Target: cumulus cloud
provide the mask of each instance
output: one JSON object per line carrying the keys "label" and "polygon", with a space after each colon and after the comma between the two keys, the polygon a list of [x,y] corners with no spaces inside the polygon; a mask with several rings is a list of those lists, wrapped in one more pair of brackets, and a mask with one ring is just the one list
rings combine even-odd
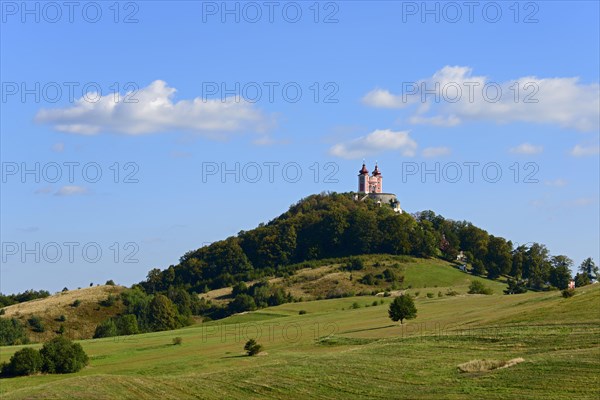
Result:
{"label": "cumulus cloud", "polygon": [[451,151],[450,148],[446,147],[428,147],[424,149],[423,148],[422,155],[425,157],[430,158],[439,157],[447,155],[449,155]]}
{"label": "cumulus cloud", "polygon": [[510,149],[510,152],[515,154],[519,154],[530,155],[539,154],[543,152],[543,146],[539,146],[533,145],[529,143],[523,143],[519,145]]}
{"label": "cumulus cloud", "polygon": [[427,124],[441,126],[454,126],[467,121],[491,120],[497,123],[524,122],[547,124],[584,131],[594,131],[599,128],[600,104],[600,87],[599,83],[581,84],[578,77],[556,78],[541,78],[529,76],[502,82],[491,81],[488,77],[473,75],[471,68],[463,66],[446,66],[429,77],[415,82],[403,82],[400,94],[393,94],[388,90],[378,88],[366,94],[362,99],[363,103],[373,107],[386,108],[402,108],[414,104],[421,104],[409,119],[412,124]]}
{"label": "cumulus cloud", "polygon": [[577,145],[570,151],[571,156],[578,157],[592,156],[600,154],[600,146],[596,145],[587,146]]}
{"label": "cumulus cloud", "polygon": [[330,152],[331,155],[347,159],[356,159],[374,155],[381,152],[393,150],[400,151],[403,156],[414,156],[418,144],[410,137],[408,131],[393,131],[389,130],[376,130],[365,136],[360,137],[347,142],[339,143],[331,147]]}
{"label": "cumulus cloud", "polygon": [[[176,89],[168,86],[165,81],[157,80],[146,87],[140,89],[136,92],[123,95],[108,94],[104,96],[89,95],[76,101],[72,107],[59,109],[40,109],[35,118],[36,122],[50,124],[56,130],[64,132],[85,135],[91,135],[108,132],[130,135],[139,135],[170,131],[183,131],[203,134],[214,139],[223,138],[223,134],[237,132],[266,132],[274,125],[274,119],[266,116],[251,103],[238,96],[227,97],[224,101],[220,99],[203,99],[199,97],[189,100],[174,101]],[[97,98],[95,102],[89,101]]]}

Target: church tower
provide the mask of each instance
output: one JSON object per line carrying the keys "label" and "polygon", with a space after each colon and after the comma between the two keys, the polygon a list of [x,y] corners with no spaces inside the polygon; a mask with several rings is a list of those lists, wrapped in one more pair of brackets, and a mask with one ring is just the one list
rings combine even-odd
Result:
{"label": "church tower", "polygon": [[365,163],[362,163],[362,168],[359,172],[358,179],[358,192],[361,193],[368,193],[369,191],[369,172],[366,167]]}

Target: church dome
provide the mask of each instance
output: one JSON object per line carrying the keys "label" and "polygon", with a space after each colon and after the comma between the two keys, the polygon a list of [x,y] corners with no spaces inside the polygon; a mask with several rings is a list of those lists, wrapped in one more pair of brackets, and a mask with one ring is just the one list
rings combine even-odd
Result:
{"label": "church dome", "polygon": [[367,169],[365,164],[363,162],[362,167],[362,168],[363,169],[359,170],[359,174],[362,175],[366,175],[364,174],[368,175],[369,173],[368,169]]}
{"label": "church dome", "polygon": [[382,174],[381,173],[378,168],[378,167],[377,163],[373,172],[373,176],[377,176]]}

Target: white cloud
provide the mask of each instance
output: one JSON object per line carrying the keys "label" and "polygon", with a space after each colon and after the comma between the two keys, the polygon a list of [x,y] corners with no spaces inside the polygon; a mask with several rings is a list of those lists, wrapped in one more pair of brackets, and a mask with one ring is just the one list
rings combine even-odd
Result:
{"label": "white cloud", "polygon": [[355,159],[373,155],[384,151],[399,150],[403,156],[414,156],[418,144],[410,137],[408,131],[393,131],[389,130],[376,130],[365,136],[360,137],[347,142],[335,144],[330,150],[330,154],[339,157],[347,159]]}
{"label": "white cloud", "polygon": [[559,179],[547,181],[545,181],[545,185],[549,186],[558,187],[562,187],[566,186],[568,182],[566,180],[562,179],[559,178]]}
{"label": "white cloud", "polygon": [[[168,86],[165,81],[157,80],[146,87],[126,96],[110,94],[100,96],[98,101],[93,103],[82,97],[72,107],[60,109],[40,109],[35,118],[37,122],[51,124],[57,131],[86,135],[92,135],[104,132],[111,132],[129,135],[139,135],[169,131],[185,131],[199,133],[214,139],[223,138],[223,133],[242,132],[265,132],[274,125],[274,119],[266,116],[251,103],[238,96],[232,96],[225,99],[203,99],[198,97],[191,100],[172,101],[177,89]],[[91,93],[88,98],[96,98]]]}
{"label": "white cloud", "polygon": [[424,149],[423,148],[422,154],[424,157],[431,158],[449,155],[451,151],[450,148],[446,147],[428,147]]}
{"label": "white cloud", "polygon": [[69,196],[86,194],[89,192],[88,191],[85,187],[73,185],[71,186],[63,186],[57,190],[57,192],[53,195],[58,196]]}
{"label": "white cloud", "polygon": [[64,151],[64,147],[65,147],[64,143],[60,142],[56,143],[52,146],[52,151],[59,153]]}
{"label": "white cloud", "polygon": [[582,197],[571,201],[569,204],[570,205],[577,207],[585,207],[596,203],[596,199],[589,197]]}
{"label": "white cloud", "polygon": [[570,152],[571,156],[578,157],[591,156],[600,154],[600,146],[596,145],[588,146],[576,145]]}
{"label": "white cloud", "polygon": [[510,149],[510,152],[516,154],[521,154],[528,155],[539,154],[543,152],[543,146],[539,146],[533,145],[529,143],[523,143],[519,145]]}
{"label": "white cloud", "polygon": [[361,101],[367,105],[383,108],[401,108],[417,103],[421,105],[409,119],[412,124],[429,124],[441,126],[454,126],[467,121],[491,120],[497,123],[524,122],[547,124],[584,131],[593,131],[599,129],[600,103],[600,87],[599,83],[581,84],[578,77],[558,78],[540,78],[533,76],[523,77],[503,82],[494,82],[483,76],[473,76],[471,68],[462,66],[445,66],[431,77],[414,82],[403,82],[401,94],[394,94],[384,89],[376,89],[366,94]]}

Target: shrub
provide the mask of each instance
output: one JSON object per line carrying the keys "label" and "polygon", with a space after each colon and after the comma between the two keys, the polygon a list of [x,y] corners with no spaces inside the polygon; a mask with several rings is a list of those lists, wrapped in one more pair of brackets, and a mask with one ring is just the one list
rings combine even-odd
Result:
{"label": "shrub", "polygon": [[0,315],[5,315],[5,309],[3,308],[1,309],[0,310]]}
{"label": "shrub", "polygon": [[114,305],[116,303],[117,299],[117,297],[112,295],[110,293],[106,299],[99,302],[99,304],[105,307],[109,307]]}
{"label": "shrub", "polygon": [[438,297],[443,297],[443,293],[440,291],[438,291]]}
{"label": "shrub", "polygon": [[33,315],[27,321],[28,323],[31,327],[34,332],[38,332],[40,333],[45,331],[45,328],[43,323],[40,317]]}
{"label": "shrub", "polygon": [[65,286],[62,290],[62,292],[67,292],[70,290],[66,287]]}
{"label": "shrub", "polygon": [[375,306],[379,305],[379,302],[376,300],[370,305]]}
{"label": "shrub", "polygon": [[100,338],[117,336],[118,332],[117,331],[117,327],[113,319],[109,318],[101,323],[96,327],[95,332],[93,338]]}
{"label": "shrub", "polygon": [[575,294],[575,290],[573,289],[564,289],[561,293],[564,298],[569,298],[574,296]]}
{"label": "shrub", "polygon": [[416,291],[414,295],[416,297],[418,297],[420,295],[420,291]]}
{"label": "shrub", "polygon": [[81,302],[79,299],[76,299],[71,305],[72,307],[76,307],[75,308],[80,306]]}
{"label": "shrub", "polygon": [[448,290],[447,288],[446,295],[449,296],[455,296],[459,294],[459,293],[451,288],[449,288]]}
{"label": "shrub", "polygon": [[56,320],[56,321],[61,322],[65,322],[66,320],[66,316],[64,315],[60,315]]}
{"label": "shrub", "polygon": [[62,335],[64,334],[66,330],[65,329],[64,325],[62,323],[59,328],[56,332],[57,334]]}
{"label": "shrub", "polygon": [[303,315],[307,313],[307,311],[305,310],[301,310],[297,313],[300,315]]}
{"label": "shrub", "polygon": [[426,298],[432,298],[434,297],[434,293],[428,292],[426,296],[428,297]]}
{"label": "shrub", "polygon": [[251,339],[246,342],[244,349],[246,351],[248,356],[253,356],[261,352],[263,349],[262,345],[258,344],[255,339]]}
{"label": "shrub", "polygon": [[345,267],[346,269],[351,271],[358,270],[363,270],[365,267],[364,261],[361,259],[356,257],[352,257],[346,265]]}
{"label": "shrub", "polygon": [[105,284],[105,285],[114,286],[116,285],[114,281],[112,279],[108,280]]}
{"label": "shrub", "polygon": [[385,291],[383,295],[385,297],[390,297],[391,295],[392,294],[388,291]]}
{"label": "shrub", "polygon": [[40,351],[43,362],[42,371],[50,373],[71,373],[79,371],[88,363],[89,359],[80,344],[71,342],[70,340],[62,336],[59,336],[45,343]]}
{"label": "shrub", "polygon": [[483,282],[473,280],[470,284],[468,293],[471,294],[481,294],[490,295],[493,293],[492,289],[486,286]]}
{"label": "shrub", "polygon": [[183,341],[184,340],[180,337],[174,337],[172,341],[173,345],[181,345]]}
{"label": "shrub", "polygon": [[352,309],[356,309],[360,308],[360,304],[358,302],[354,302],[352,305]]}
{"label": "shrub", "polygon": [[24,348],[14,353],[9,362],[2,370],[3,375],[10,376],[19,376],[30,375],[40,371],[43,363],[41,355],[37,350],[30,348]]}

